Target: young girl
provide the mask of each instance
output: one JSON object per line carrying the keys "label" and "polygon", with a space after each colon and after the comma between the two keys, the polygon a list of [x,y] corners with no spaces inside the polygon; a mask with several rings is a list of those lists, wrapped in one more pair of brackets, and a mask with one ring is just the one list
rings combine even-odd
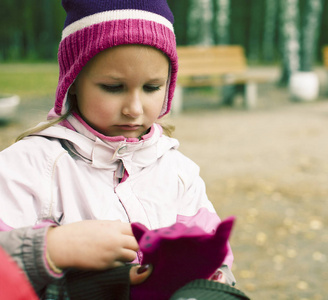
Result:
{"label": "young girl", "polygon": [[[0,153],[0,219],[3,225],[21,232],[14,246],[6,246],[14,257],[15,249],[23,249],[17,259],[28,276],[36,291],[40,294],[53,280],[64,277],[66,269],[103,270],[125,266],[125,262],[138,261],[138,245],[132,233],[131,223],[140,222],[150,229],[165,227],[180,221],[185,223],[200,210],[210,211],[217,224],[219,219],[206,195],[204,182],[199,176],[199,167],[178,151],[178,141],[165,135],[158,120],[170,111],[177,75],[178,64],[172,14],[165,0],[150,0],[146,1],[122,0],[62,0],[67,16],[58,54],[60,72],[54,108],[49,114],[48,121],[22,135],[18,142]],[[231,250],[220,270],[226,282],[233,285],[234,279],[230,269],[232,262]],[[138,271],[144,277],[132,276],[132,283],[139,283],[149,275],[150,269],[143,265]],[[202,213],[196,223],[208,232],[214,221],[202,218]],[[38,263],[23,258],[28,256]]]}

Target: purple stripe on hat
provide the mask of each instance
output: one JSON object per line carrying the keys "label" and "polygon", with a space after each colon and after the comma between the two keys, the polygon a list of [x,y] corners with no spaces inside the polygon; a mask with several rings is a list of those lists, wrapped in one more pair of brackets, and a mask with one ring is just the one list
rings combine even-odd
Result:
{"label": "purple stripe on hat", "polygon": [[112,1],[104,0],[101,1],[97,0],[62,0],[62,4],[65,9],[67,13],[67,17],[64,26],[64,28],[78,20],[79,20],[87,16],[106,11],[117,10],[131,9],[148,11],[162,16],[169,20],[173,25],[174,21],[174,17],[166,1],[160,0],[110,0]]}
{"label": "purple stripe on hat", "polygon": [[99,23],[111,21],[130,19],[139,19],[151,21],[161,24],[168,27],[174,32],[172,23],[161,15],[155,14],[151,12],[140,10],[118,10],[114,11],[107,11],[91,15],[86,17],[71,24],[64,29],[62,33],[62,39],[63,39],[77,31],[92,25]]}

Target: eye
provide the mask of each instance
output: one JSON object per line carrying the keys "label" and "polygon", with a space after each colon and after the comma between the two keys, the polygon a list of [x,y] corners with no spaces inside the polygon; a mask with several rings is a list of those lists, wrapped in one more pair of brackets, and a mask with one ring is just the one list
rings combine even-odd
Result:
{"label": "eye", "polygon": [[124,87],[122,84],[116,84],[110,85],[102,84],[100,85],[101,89],[102,89],[107,92],[114,93],[119,93],[123,91]]}
{"label": "eye", "polygon": [[160,90],[161,86],[157,85],[144,85],[143,88],[145,92],[150,93],[155,92]]}

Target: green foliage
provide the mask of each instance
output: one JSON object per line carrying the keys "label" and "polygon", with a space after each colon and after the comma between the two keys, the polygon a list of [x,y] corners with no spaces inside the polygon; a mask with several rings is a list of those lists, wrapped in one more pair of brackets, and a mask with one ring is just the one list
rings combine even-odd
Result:
{"label": "green foliage", "polygon": [[55,60],[59,42],[61,35],[61,29],[63,25],[65,17],[65,13],[60,4],[60,0],[23,0],[1,0],[0,19],[0,61],[15,60],[35,60],[40,59]]}

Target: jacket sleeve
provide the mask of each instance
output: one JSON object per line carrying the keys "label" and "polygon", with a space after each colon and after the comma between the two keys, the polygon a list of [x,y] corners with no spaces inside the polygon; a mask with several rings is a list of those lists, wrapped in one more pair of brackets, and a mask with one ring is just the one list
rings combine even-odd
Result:
{"label": "jacket sleeve", "polygon": [[34,225],[46,218],[52,215],[52,180],[54,164],[65,150],[60,147],[57,143],[41,137],[29,137],[14,144],[0,153],[0,218],[7,224],[15,228],[19,228]]}
{"label": "jacket sleeve", "polygon": [[64,274],[57,275],[51,272],[46,262],[45,255],[44,256],[46,244],[45,238],[48,227],[47,225],[46,227],[35,229],[28,227],[13,229],[9,231],[0,231],[0,245],[14,260],[25,273],[36,292],[38,293],[46,286],[54,280],[62,277]]}
{"label": "jacket sleeve", "polygon": [[25,273],[37,294],[51,293],[46,290],[50,286],[50,290],[59,293],[64,288],[68,293],[70,299],[75,300],[92,299],[97,300],[110,298],[121,299],[129,299],[130,289],[129,272],[132,265],[128,264],[125,266],[103,271],[87,271],[71,270],[65,273],[66,289],[62,285],[62,281],[55,280],[63,278],[64,274],[57,275],[52,272],[47,265],[44,253],[45,251],[45,236],[49,226],[41,228],[37,229],[30,227],[15,229],[8,231],[0,231],[0,247],[5,250]]}
{"label": "jacket sleeve", "polygon": [[71,300],[87,300],[91,299],[95,300],[110,299],[115,299],[126,300],[130,299],[130,284],[129,273],[132,266],[131,264],[127,264],[124,266],[102,271],[89,271],[71,270],[66,273],[66,282],[68,294]]}
{"label": "jacket sleeve", "polygon": [[189,159],[180,153],[178,157],[176,162],[178,169],[179,191],[179,215],[194,216],[201,208],[205,208],[209,211],[215,213],[215,210],[212,204],[208,199],[206,192],[206,188],[205,184],[203,180],[199,175],[200,171],[199,166]]}
{"label": "jacket sleeve", "polygon": [[[199,174],[199,167],[187,157],[183,157],[180,161],[179,169],[180,191],[180,199],[181,199],[178,212],[177,221],[192,225],[196,225],[202,228],[207,232],[209,232],[213,230],[221,220],[217,214],[213,205],[208,198],[206,192],[206,186],[204,181]],[[233,255],[229,244],[229,251],[223,264],[230,268],[222,270],[225,273],[230,272],[233,261]],[[232,273],[225,276],[230,278],[234,281]],[[207,211],[213,213],[208,215]],[[197,214],[197,218],[193,217]]]}

